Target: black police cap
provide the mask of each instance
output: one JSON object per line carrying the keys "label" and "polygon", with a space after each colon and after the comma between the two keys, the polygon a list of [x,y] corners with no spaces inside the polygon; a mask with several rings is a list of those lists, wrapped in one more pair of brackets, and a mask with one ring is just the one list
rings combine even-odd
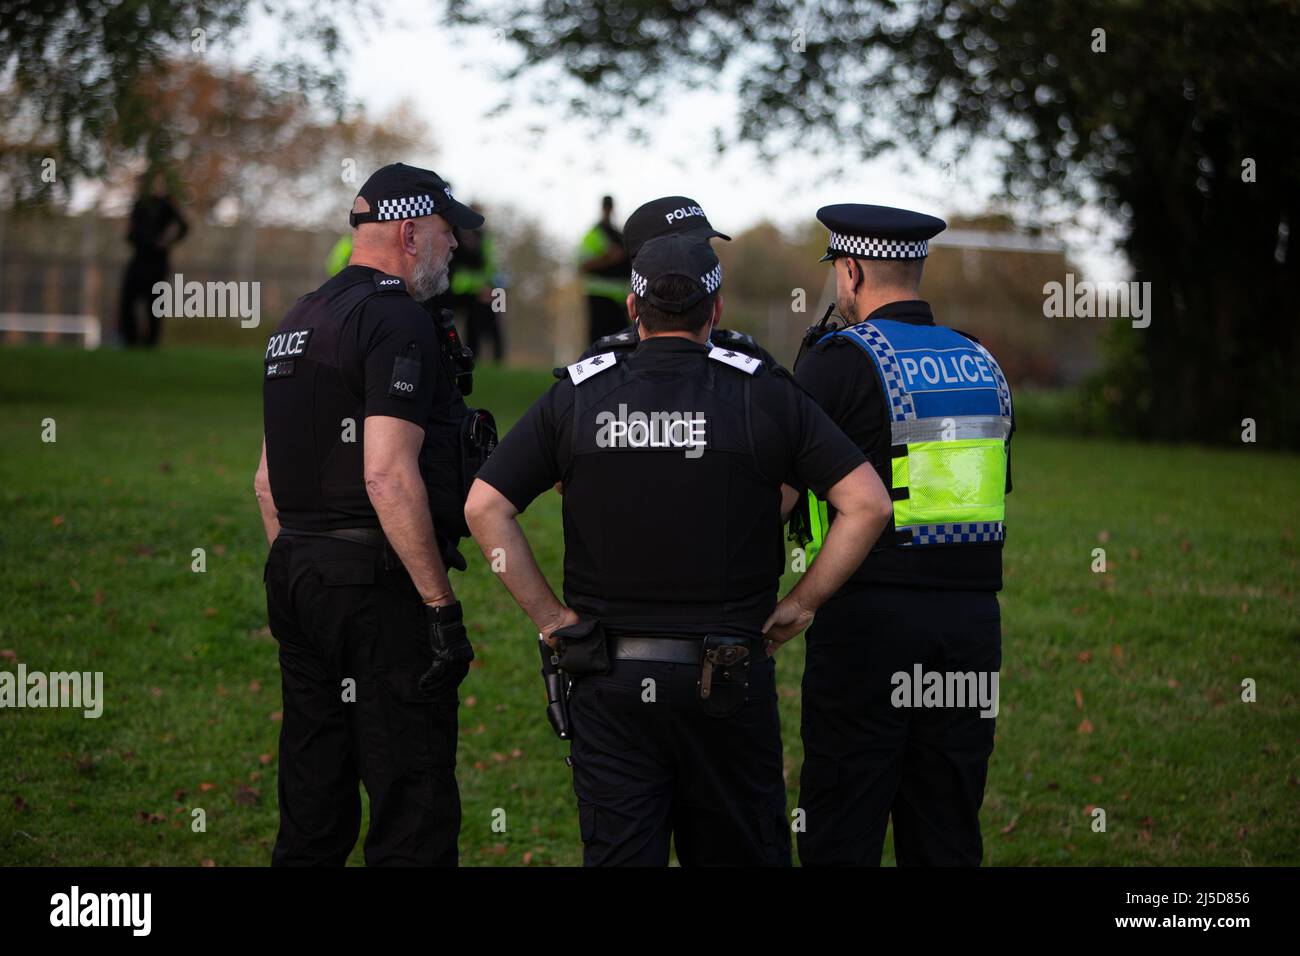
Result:
{"label": "black police cap", "polygon": [[393,163],[376,170],[362,186],[353,205],[349,220],[351,227],[370,222],[397,221],[438,214],[452,225],[467,229],[478,229],[484,224],[484,217],[453,198],[448,183],[432,171],[399,163]]}
{"label": "black police cap", "polygon": [[868,259],[919,259],[928,256],[928,240],[946,228],[946,224],[942,219],[913,211],[884,206],[846,203],[826,206],[818,210],[817,217],[831,231],[827,251],[820,261],[846,256]]}
{"label": "black police cap", "polygon": [[731,237],[713,228],[698,203],[684,196],[669,196],[650,201],[637,208],[628,218],[623,229],[624,245],[629,257],[635,258],[644,244],[652,238],[673,234],[693,236],[706,239],[716,237],[729,241]]}
{"label": "black police cap", "polygon": [[[632,262],[631,286],[634,293],[664,311],[674,313],[684,312],[720,288],[722,277],[720,264],[707,239],[694,235],[671,234],[647,240]],[[669,299],[652,292],[649,288],[660,278],[671,275],[685,277],[694,284],[696,290],[680,300]]]}

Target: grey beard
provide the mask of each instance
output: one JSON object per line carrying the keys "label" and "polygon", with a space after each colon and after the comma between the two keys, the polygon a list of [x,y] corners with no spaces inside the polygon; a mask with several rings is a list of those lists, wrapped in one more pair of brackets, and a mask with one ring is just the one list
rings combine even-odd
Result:
{"label": "grey beard", "polygon": [[424,301],[447,290],[449,283],[448,269],[446,265],[436,271],[432,269],[432,263],[418,262],[409,285],[410,294],[418,301]]}

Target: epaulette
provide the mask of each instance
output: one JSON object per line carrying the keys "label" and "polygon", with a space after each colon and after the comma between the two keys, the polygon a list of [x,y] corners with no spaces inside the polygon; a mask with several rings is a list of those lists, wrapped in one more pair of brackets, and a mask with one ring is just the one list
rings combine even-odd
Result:
{"label": "epaulette", "polygon": [[762,365],[762,361],[757,357],[745,354],[741,352],[714,344],[708,354],[709,358],[739,369],[747,374],[753,375]]}
{"label": "epaulette", "polygon": [[571,365],[567,366],[567,373],[575,386],[586,380],[615,365],[617,360],[617,354],[611,351],[582,360]]}

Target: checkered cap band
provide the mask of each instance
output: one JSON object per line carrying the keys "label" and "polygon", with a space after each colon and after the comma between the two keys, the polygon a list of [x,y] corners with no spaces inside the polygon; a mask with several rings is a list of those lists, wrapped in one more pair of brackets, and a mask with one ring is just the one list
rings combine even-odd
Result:
{"label": "checkered cap band", "polygon": [[710,294],[714,293],[720,286],[722,279],[722,273],[720,263],[706,274],[701,277],[701,281],[706,291]]}
{"label": "checkered cap band", "polygon": [[[714,294],[721,285],[722,277],[722,271],[719,263],[714,268],[704,275],[699,280],[708,294]],[[633,291],[637,296],[644,297],[648,289],[648,280],[634,269],[631,274],[630,284]]]}
{"label": "checkered cap band", "polygon": [[828,248],[832,251],[840,252],[859,257],[883,259],[914,259],[923,258],[928,255],[928,240],[907,241],[842,234],[831,231]]}
{"label": "checkered cap band", "polygon": [[377,204],[377,220],[382,221],[415,218],[435,214],[435,202],[430,194],[423,195],[379,200]]}

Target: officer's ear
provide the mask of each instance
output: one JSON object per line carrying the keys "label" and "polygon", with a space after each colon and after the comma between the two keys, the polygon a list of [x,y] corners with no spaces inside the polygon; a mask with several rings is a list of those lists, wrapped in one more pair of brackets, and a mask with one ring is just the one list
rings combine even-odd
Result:
{"label": "officer's ear", "polygon": [[710,331],[714,328],[720,325],[723,313],[723,296],[719,292],[715,297],[711,312],[710,327]]}
{"label": "officer's ear", "polygon": [[865,275],[861,265],[860,261],[855,258],[849,256],[844,258],[845,265],[847,273],[847,278],[850,290],[856,296],[865,278]]}
{"label": "officer's ear", "polygon": [[638,322],[638,318],[636,310],[636,297],[634,293],[629,293],[626,302],[626,306],[630,321],[634,325]]}
{"label": "officer's ear", "polygon": [[398,235],[401,249],[409,255],[418,255],[419,251],[416,239],[416,224],[414,220],[408,219],[400,222]]}

